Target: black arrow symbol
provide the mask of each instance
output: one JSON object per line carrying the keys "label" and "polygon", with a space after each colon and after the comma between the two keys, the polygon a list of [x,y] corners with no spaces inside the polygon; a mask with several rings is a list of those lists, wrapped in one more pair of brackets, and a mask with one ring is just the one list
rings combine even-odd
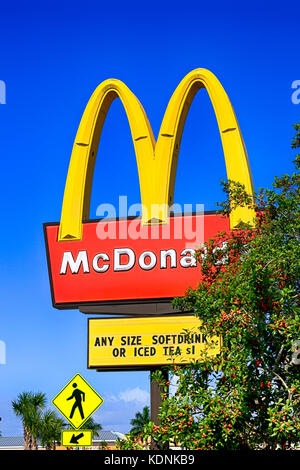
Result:
{"label": "black arrow symbol", "polygon": [[71,437],[70,443],[74,444],[78,444],[78,440],[82,438],[85,435],[82,433],[78,434],[80,435],[75,436],[75,434],[72,435],[72,439]]}

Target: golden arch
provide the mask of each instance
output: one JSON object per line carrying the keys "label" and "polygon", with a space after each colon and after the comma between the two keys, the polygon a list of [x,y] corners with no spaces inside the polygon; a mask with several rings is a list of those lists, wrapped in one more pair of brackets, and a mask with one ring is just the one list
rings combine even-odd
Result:
{"label": "golden arch", "polygon": [[[205,87],[214,107],[222,141],[228,179],[242,183],[249,195],[253,196],[253,185],[247,153],[237,120],[227,94],[218,80],[211,72],[205,69],[196,69],[188,74],[180,83],[174,92],[167,107],[156,144],[149,121],[140,102],[124,83],[118,80],[110,79],[103,82],[98,86],[89,101],[82,117],[74,143],[65,188],[59,233],[59,241],[68,240],[80,240],[82,236],[82,219],[89,219],[89,208],[95,159],[103,125],[110,105],[116,97],[120,98],[127,114],[135,149],[140,183],[141,199],[143,209],[142,224],[157,223],[166,223],[168,219],[168,207],[173,203],[177,163],[182,134],[185,122],[192,100],[199,89]],[[239,222],[252,223],[256,213],[251,209],[238,207],[231,213],[230,224],[233,229]]]}

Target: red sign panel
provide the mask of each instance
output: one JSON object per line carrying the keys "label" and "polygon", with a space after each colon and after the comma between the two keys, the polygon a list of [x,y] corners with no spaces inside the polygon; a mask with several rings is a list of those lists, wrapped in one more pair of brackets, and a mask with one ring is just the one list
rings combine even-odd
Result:
{"label": "red sign panel", "polygon": [[111,221],[90,221],[83,223],[83,235],[81,241],[58,241],[59,223],[44,224],[44,228],[53,305],[57,308],[75,308],[82,305],[96,304],[123,303],[130,301],[156,301],[165,300],[184,295],[188,287],[195,288],[200,280],[200,270],[193,255],[196,248],[220,231],[229,231],[229,220],[212,212],[204,214],[177,216],[171,217],[169,225],[153,226],[141,226],[140,218]]}

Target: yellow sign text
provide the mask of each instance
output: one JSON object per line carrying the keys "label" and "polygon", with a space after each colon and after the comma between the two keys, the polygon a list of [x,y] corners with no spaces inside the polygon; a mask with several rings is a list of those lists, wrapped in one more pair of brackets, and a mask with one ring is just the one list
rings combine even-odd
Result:
{"label": "yellow sign text", "polygon": [[220,354],[221,340],[218,336],[208,337],[205,333],[200,320],[192,315],[174,315],[176,316],[157,317],[98,319],[89,319],[88,350],[88,368],[109,369],[144,367],[188,363],[201,360],[205,354],[210,355]]}

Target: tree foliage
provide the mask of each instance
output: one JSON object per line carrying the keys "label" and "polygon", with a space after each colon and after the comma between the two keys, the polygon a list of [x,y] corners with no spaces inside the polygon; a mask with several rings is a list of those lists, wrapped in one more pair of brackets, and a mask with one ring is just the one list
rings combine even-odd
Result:
{"label": "tree foliage", "polygon": [[41,418],[41,414],[46,402],[46,398],[44,393],[39,392],[35,393],[26,391],[19,394],[16,400],[12,400],[12,406],[14,411],[17,416],[21,417],[23,426],[24,434],[24,449],[26,450],[37,449],[37,437],[39,430],[39,423]]}
{"label": "tree foliage", "polygon": [[[299,194],[299,174],[300,154],[295,157],[295,171],[276,178],[271,189],[260,190],[253,199],[248,196],[241,185],[231,180],[223,184],[227,199],[221,206],[222,213],[227,217],[235,205],[254,206],[257,215],[254,227],[242,225],[226,233],[219,233],[197,250],[197,259],[201,267],[201,281],[195,290],[189,289],[183,298],[175,299],[174,304],[185,311],[191,311],[202,320],[205,331],[208,335],[219,334],[222,338],[222,354],[215,357],[204,356],[202,360],[189,365],[170,367],[170,372],[178,377],[177,391],[168,398],[165,393],[160,413],[160,425],[149,422],[146,430],[149,436],[161,443],[170,441],[188,449],[233,449],[293,449],[300,445],[300,432],[299,295],[299,251],[300,229]],[[300,148],[300,123],[295,128],[296,134],[292,142],[292,149]]]}
{"label": "tree foliage", "polygon": [[119,440],[117,441],[117,445],[119,449],[124,450],[130,449],[137,450],[142,450],[148,448],[148,444],[146,435],[145,431],[150,423],[150,411],[148,406],[145,406],[141,412],[137,412],[133,418],[130,423],[132,427],[127,435],[125,439]]}
{"label": "tree foliage", "polygon": [[144,426],[148,424],[150,420],[150,414],[149,407],[145,406],[142,411],[143,412],[137,412],[135,416],[136,417],[132,419],[130,423],[132,427],[130,431],[133,435],[137,436],[143,433],[144,427]]}
{"label": "tree foliage", "polygon": [[102,430],[102,425],[94,421],[93,417],[90,417],[86,422],[85,420],[84,427],[87,429],[91,430],[93,433],[93,437],[99,437],[99,431]]}
{"label": "tree foliage", "polygon": [[40,417],[37,428],[37,437],[38,437],[42,447],[43,447],[47,450],[56,450],[56,445],[61,439],[61,432],[66,425],[63,419],[58,416],[54,411],[50,410],[46,410]]}
{"label": "tree foliage", "polygon": [[48,410],[44,410],[46,403],[46,394],[39,392],[35,393],[26,391],[19,394],[16,400],[12,400],[12,406],[16,416],[19,416],[22,420],[24,432],[24,450],[38,450],[38,442],[47,449],[50,450],[55,449],[56,442],[60,441],[60,434],[65,425],[64,421],[57,416],[53,411]]}

